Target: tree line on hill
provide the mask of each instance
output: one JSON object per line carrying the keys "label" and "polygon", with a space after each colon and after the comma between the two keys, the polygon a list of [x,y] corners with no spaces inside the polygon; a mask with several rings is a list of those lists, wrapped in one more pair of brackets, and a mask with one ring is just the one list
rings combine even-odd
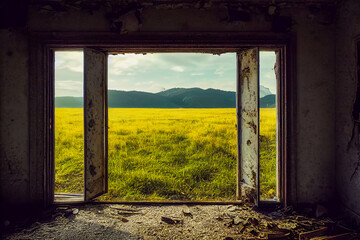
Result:
{"label": "tree line on hill", "polygon": [[[236,93],[231,91],[225,91],[216,89],[186,88],[173,88],[157,93],[153,93],[137,91],[131,91],[109,90],[108,93],[108,107],[111,108],[236,108]],[[83,97],[55,97],[55,107],[60,108],[79,108],[83,107]],[[259,108],[274,108],[276,105],[276,95],[271,94],[270,90],[260,85],[260,99]]]}

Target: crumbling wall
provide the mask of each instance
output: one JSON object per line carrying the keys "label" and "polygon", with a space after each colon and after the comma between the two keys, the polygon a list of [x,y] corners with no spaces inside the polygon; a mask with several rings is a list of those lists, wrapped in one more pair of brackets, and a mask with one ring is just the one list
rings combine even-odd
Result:
{"label": "crumbling wall", "polygon": [[333,17],[330,9],[318,9],[313,11],[309,10],[297,11],[292,15],[295,19],[296,23],[294,27],[296,32],[297,49],[296,54],[296,115],[296,150],[297,202],[302,203],[327,202],[332,202],[335,181],[334,162],[334,157],[335,153],[334,148],[334,125],[335,111],[333,107],[335,103],[334,92],[334,78],[335,74],[334,63],[334,38]]}
{"label": "crumbling wall", "polygon": [[[0,30],[0,132],[0,198],[1,206],[7,205],[20,206],[27,202],[29,195],[29,166],[28,163],[29,159],[28,118],[28,52],[27,37],[20,32],[8,30]],[[1,208],[0,211],[3,212],[7,209]]]}
{"label": "crumbling wall", "polygon": [[337,192],[343,207],[350,212],[360,220],[360,167],[359,119],[360,105],[356,100],[360,98],[359,81],[356,76],[356,49],[355,40],[360,38],[360,2],[356,0],[342,1],[338,9],[336,44],[336,164],[337,176],[336,180],[337,186]]}
{"label": "crumbling wall", "polygon": [[[294,153],[296,163],[295,170],[297,185],[291,190],[299,203],[313,203],[333,199],[335,180],[334,168],[335,162],[335,128],[334,121],[335,117],[334,70],[334,29],[332,8],[321,5],[288,4],[284,3],[271,5],[267,2],[258,5],[253,1],[249,4],[232,6],[221,3],[207,4],[205,0],[195,4],[170,4],[160,5],[152,4],[147,1],[145,5],[128,5],[124,7],[97,4],[93,5],[80,4],[86,1],[77,1],[79,6],[65,6],[53,1],[51,5],[41,5],[38,0],[36,6],[31,4],[26,29],[30,32],[38,31],[107,32],[111,31],[120,34],[126,34],[130,32],[161,31],[189,32],[193,31],[216,32],[232,31],[243,32],[280,32],[294,35],[296,51],[293,83],[296,88],[296,117],[295,121],[296,135]],[[5,30],[0,34],[5,41],[1,49],[1,61],[0,72],[2,77],[1,88],[1,142],[2,152],[10,166],[17,166],[18,171],[10,171],[7,164],[2,164],[0,170],[2,174],[1,184],[12,189],[2,191],[1,197],[6,200],[17,198],[26,198],[29,193],[27,182],[28,156],[28,145],[33,139],[28,139],[28,85],[28,54],[26,38],[17,39]],[[12,49],[13,57],[7,55],[7,49]]]}

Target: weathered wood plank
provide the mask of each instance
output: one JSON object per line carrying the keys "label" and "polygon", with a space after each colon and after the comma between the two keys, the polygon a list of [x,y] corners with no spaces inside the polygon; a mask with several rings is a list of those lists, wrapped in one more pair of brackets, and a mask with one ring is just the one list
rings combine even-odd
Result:
{"label": "weathered wood plank", "polygon": [[237,197],[245,198],[256,204],[259,202],[259,152],[259,117],[258,110],[259,102],[258,98],[259,80],[259,48],[252,48],[238,52],[238,62],[237,99],[238,143],[238,188]]}
{"label": "weathered wood plank", "polygon": [[85,142],[84,146],[85,150],[85,201],[88,201],[106,192],[107,190],[107,139],[107,130],[106,126],[107,118],[107,59],[106,54],[92,49],[85,48],[84,51],[84,130]]}

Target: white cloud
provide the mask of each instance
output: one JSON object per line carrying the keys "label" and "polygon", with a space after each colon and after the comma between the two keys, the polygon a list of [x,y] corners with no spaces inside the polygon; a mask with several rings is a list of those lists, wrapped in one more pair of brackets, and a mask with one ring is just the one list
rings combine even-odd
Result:
{"label": "white cloud", "polygon": [[109,75],[120,76],[128,76],[137,75],[140,73],[145,73],[149,70],[154,69],[154,68],[158,70],[163,69],[169,69],[171,64],[171,63],[163,60],[161,54],[145,54],[147,55],[139,54],[130,54],[126,54],[110,55],[108,59]]}
{"label": "white cloud", "polygon": [[128,90],[132,90],[148,92],[152,92],[154,93],[159,92],[165,90],[165,87],[162,85],[153,81],[144,81],[142,82],[138,82],[134,84],[130,85],[132,86],[127,89]]}
{"label": "white cloud", "polygon": [[65,80],[60,80],[62,81],[56,81],[56,84],[61,85],[68,85],[66,86],[70,85],[73,85],[82,86],[83,82],[82,84],[82,81]]}
{"label": "white cloud", "polygon": [[276,57],[275,52],[271,51],[269,52],[261,51],[260,54],[260,84],[264,86],[265,87],[269,88],[272,93],[276,93],[276,76],[273,68],[276,61]]}
{"label": "white cloud", "polygon": [[147,82],[140,82],[134,84],[137,86],[149,85],[147,86],[152,85],[155,83],[153,81],[149,81]]}
{"label": "white cloud", "polygon": [[[215,89],[219,89],[227,91],[236,91],[236,80],[230,81],[227,79],[214,79],[216,80],[208,81],[201,81],[196,83],[196,87],[199,87],[205,89],[211,88]],[[194,86],[190,86],[188,87],[192,87]]]}
{"label": "white cloud", "polygon": [[78,81],[66,80],[64,81],[55,81],[55,93],[56,97],[59,96],[82,96],[83,94],[83,83]]}
{"label": "white cloud", "polygon": [[276,59],[276,55],[274,51],[260,51],[260,57],[261,61],[266,62],[272,62]]}
{"label": "white cloud", "polygon": [[269,70],[269,71],[264,72],[263,77],[268,78],[266,79],[270,79],[276,81],[275,78],[276,80],[276,76],[274,71],[273,70]]}
{"label": "white cloud", "polygon": [[67,69],[74,72],[83,72],[83,52],[81,51],[56,51],[55,54],[55,68],[58,69]]}
{"label": "white cloud", "polygon": [[[190,87],[213,88],[234,91],[236,80],[236,56],[234,53],[218,56],[214,56],[210,54],[168,53],[163,53],[159,54],[126,54],[110,55],[108,59],[109,85],[109,89],[116,89],[129,91],[134,90],[152,92],[157,92],[174,87]],[[82,86],[78,84],[82,83],[83,61],[83,51],[55,51],[55,66],[57,70],[61,69],[56,76],[56,95],[70,95],[72,91],[77,96],[82,95]],[[272,52],[260,52],[260,72],[261,84],[269,88],[275,92],[275,77],[273,69],[276,55]],[[69,80],[77,80],[77,83]]]}
{"label": "white cloud", "polygon": [[[234,53],[217,56],[207,54],[191,53],[158,53],[156,54],[148,54],[144,56],[139,54],[129,54],[109,56],[109,89],[130,90],[134,90],[152,92],[156,92],[175,87],[193,87],[212,88],[228,90],[234,90],[234,85],[236,73],[236,60]],[[114,73],[120,71],[115,69],[114,62],[121,62],[121,57],[125,63],[125,58],[136,58],[138,63],[125,69],[121,69],[121,75]],[[127,78],[131,82],[119,84],[123,78]],[[217,80],[217,83],[210,83]],[[199,81],[205,81],[200,84]],[[230,81],[230,84],[224,84]]]}
{"label": "white cloud", "polygon": [[125,54],[127,55],[123,55],[109,56],[109,65],[111,73],[115,75],[125,75],[129,76],[134,74],[132,71],[138,67],[142,55],[129,54]]}
{"label": "white cloud", "polygon": [[218,68],[217,68],[214,73],[215,74],[221,76],[224,74],[224,68],[222,67]]}
{"label": "white cloud", "polygon": [[184,72],[185,69],[181,66],[175,66],[170,69],[177,72]]}

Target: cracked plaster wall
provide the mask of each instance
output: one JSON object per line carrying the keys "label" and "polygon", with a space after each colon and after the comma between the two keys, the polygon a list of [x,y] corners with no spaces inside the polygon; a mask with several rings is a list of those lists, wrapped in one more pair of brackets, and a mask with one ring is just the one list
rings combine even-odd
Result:
{"label": "cracked plaster wall", "polygon": [[309,13],[300,11],[295,16],[298,23],[295,27],[297,36],[296,77],[297,85],[296,90],[297,100],[296,133],[297,177],[297,198],[299,203],[328,202],[333,197],[334,187],[334,120],[334,107],[335,102],[334,95],[334,78],[335,74],[334,65],[334,29],[332,25],[327,25],[317,24]]}
{"label": "cracked plaster wall", "polygon": [[358,142],[359,136],[356,130],[353,140],[351,140],[354,124],[352,117],[353,108],[359,108],[359,106],[354,106],[355,94],[360,94],[360,92],[356,92],[356,56],[355,39],[360,37],[360,2],[356,0],[346,0],[338,7],[336,46],[336,138],[336,149],[337,193],[343,206],[355,215],[357,215],[360,221],[360,168],[356,172],[356,167],[360,160],[360,146]]}
{"label": "cracked plaster wall", "polygon": [[21,33],[4,30],[0,30],[0,131],[0,179],[1,183],[0,188],[0,202],[5,201],[14,205],[23,205],[28,200],[29,192],[28,182],[29,178],[28,165],[29,157],[28,120],[28,54],[27,38]]}
{"label": "cracked plaster wall", "polygon": [[[334,168],[335,162],[335,127],[334,123],[335,115],[335,93],[334,26],[328,16],[328,12],[318,11],[311,11],[309,7],[284,7],[276,11],[284,16],[292,16],[293,24],[289,30],[296,36],[296,95],[297,99],[296,134],[297,199],[299,203],[312,203],[329,200],[333,197],[335,180]],[[2,183],[1,198],[7,201],[14,199],[21,199],[25,200],[29,193],[27,182],[29,176],[28,155],[28,143],[33,140],[28,138],[28,84],[28,63],[27,36],[16,32],[12,33],[3,29],[0,34],[2,40],[0,73],[2,78],[1,85],[1,157],[6,156],[8,162],[16,167],[16,172],[9,171],[7,164],[1,163]],[[121,31],[241,31],[272,31],[272,24],[263,12],[254,8],[250,14],[250,21],[228,21],[226,8],[221,7],[205,9],[189,8],[182,8],[164,9],[150,6],[143,8],[141,15],[142,24],[138,25],[133,15],[129,14],[122,19]],[[25,31],[110,31],[111,27],[108,20],[105,16],[105,9],[101,8],[92,12],[71,9],[67,11],[56,14],[41,10],[36,6],[32,6],[29,11],[29,15]],[[14,51],[12,56],[7,55],[8,50]]]}

